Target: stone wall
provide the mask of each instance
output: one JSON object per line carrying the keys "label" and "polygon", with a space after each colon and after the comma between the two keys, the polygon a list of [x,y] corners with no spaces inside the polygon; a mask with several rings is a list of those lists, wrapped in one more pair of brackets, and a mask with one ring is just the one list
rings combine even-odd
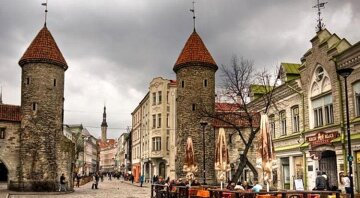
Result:
{"label": "stone wall", "polygon": [[[23,190],[38,191],[53,191],[57,190],[60,176],[58,172],[62,172],[69,176],[68,168],[64,167],[64,162],[59,163],[59,159],[65,158],[66,154],[61,152],[62,125],[64,89],[64,68],[46,63],[32,63],[22,66],[21,103],[21,107],[23,118],[21,124],[21,149],[20,153],[21,159],[21,164],[22,186]],[[71,177],[67,177],[67,181],[71,181]]]}
{"label": "stone wall", "polygon": [[19,164],[19,138],[20,126],[20,122],[15,122],[1,121],[0,124],[0,128],[5,128],[5,139],[0,139],[0,161],[3,162],[8,170],[8,188],[11,189],[15,188],[18,183],[18,172],[17,172]]}
{"label": "stone wall", "polygon": [[[176,173],[177,177],[185,177],[186,174],[183,169],[185,154],[185,149],[188,136],[191,136],[193,141],[195,158],[195,162],[198,166],[198,171],[194,175],[202,182],[204,169],[203,164],[203,130],[200,121],[206,121],[210,124],[209,120],[203,119],[201,115],[201,109],[205,109],[210,113],[214,113],[215,103],[215,70],[210,67],[207,67],[201,64],[195,64],[179,69],[176,74],[177,78],[177,100],[176,104],[177,122],[176,138],[177,152],[175,161],[176,167]],[[215,177],[214,165],[215,159],[215,133],[212,126],[207,125],[205,131],[205,143],[206,177],[209,182],[215,182]],[[204,85],[204,80],[207,80],[207,86]]]}

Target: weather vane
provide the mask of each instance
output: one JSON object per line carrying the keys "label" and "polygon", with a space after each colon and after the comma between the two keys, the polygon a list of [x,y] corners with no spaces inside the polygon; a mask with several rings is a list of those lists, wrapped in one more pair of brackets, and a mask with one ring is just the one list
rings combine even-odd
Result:
{"label": "weather vane", "polygon": [[195,18],[196,20],[195,11],[195,0],[193,0],[192,5],[193,3],[193,8],[189,10],[193,13],[193,20],[194,32],[195,30]]}
{"label": "weather vane", "polygon": [[313,8],[317,8],[318,12],[318,19],[317,21],[318,23],[316,27],[317,29],[317,31],[321,31],[324,27],[325,26],[322,22],[321,13],[321,9],[324,9],[325,8],[325,4],[329,3],[327,2],[320,2],[320,0],[317,0],[317,4],[314,6],[313,7]]}
{"label": "weather vane", "polygon": [[46,2],[41,4],[43,6],[45,6],[45,20],[44,25],[46,28],[47,14],[48,10],[47,9],[47,1],[49,0],[46,0]]}

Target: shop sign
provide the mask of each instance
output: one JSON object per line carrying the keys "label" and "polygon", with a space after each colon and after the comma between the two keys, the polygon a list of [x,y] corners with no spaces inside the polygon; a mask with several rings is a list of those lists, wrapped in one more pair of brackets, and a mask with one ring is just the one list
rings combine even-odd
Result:
{"label": "shop sign", "polygon": [[325,145],[330,145],[332,140],[338,137],[338,132],[336,131],[334,132],[328,132],[330,133],[320,132],[316,133],[315,135],[306,137],[307,142],[309,142],[311,146],[311,148],[314,148],[318,146]]}

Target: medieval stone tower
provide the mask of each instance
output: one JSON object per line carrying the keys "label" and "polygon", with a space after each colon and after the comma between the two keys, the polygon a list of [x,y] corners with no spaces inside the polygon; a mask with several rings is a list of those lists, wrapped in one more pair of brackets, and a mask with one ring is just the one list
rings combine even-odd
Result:
{"label": "medieval stone tower", "polygon": [[176,74],[177,88],[176,115],[177,114],[176,144],[177,148],[176,161],[176,173],[177,177],[185,177],[186,174],[183,170],[186,143],[189,136],[192,137],[194,147],[195,161],[198,167],[198,171],[194,175],[201,181],[203,181],[203,173],[204,169],[203,162],[203,129],[200,123],[205,121],[209,124],[205,128],[205,170],[207,183],[215,181],[215,172],[214,168],[215,156],[215,135],[209,119],[203,118],[202,113],[205,109],[208,113],[213,113],[215,109],[215,73],[218,68],[214,60],[200,37],[195,30],[188,39],[173,69]]}
{"label": "medieval stone tower", "polygon": [[101,140],[104,142],[106,142],[107,138],[107,127],[108,127],[106,119],[106,106],[104,106],[103,119],[101,126]]}
{"label": "medieval stone tower", "polygon": [[60,175],[65,174],[70,186],[71,176],[72,144],[66,140],[62,133],[64,93],[64,74],[68,67],[66,62],[54,39],[45,25],[37,35],[23,55],[19,62],[22,69],[21,92],[21,110],[22,116],[20,134],[20,154],[19,177],[19,188],[24,190],[39,191],[52,191],[57,189]]}

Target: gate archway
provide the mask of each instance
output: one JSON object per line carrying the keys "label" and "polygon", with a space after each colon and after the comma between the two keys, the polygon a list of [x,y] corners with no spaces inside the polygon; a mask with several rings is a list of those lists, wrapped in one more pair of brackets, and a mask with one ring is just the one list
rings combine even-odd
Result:
{"label": "gate archway", "polygon": [[8,180],[8,174],[9,172],[6,166],[3,161],[0,160],[0,182],[7,182]]}

